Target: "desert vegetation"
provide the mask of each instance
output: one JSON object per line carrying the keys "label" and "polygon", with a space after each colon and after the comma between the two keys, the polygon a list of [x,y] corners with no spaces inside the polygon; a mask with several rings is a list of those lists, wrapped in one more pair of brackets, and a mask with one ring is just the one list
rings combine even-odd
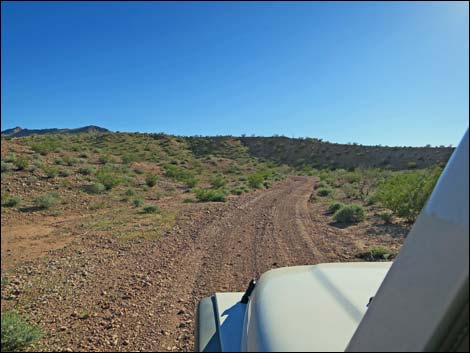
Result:
{"label": "desert vegetation", "polygon": [[[280,252],[261,256],[264,271],[274,266],[310,262],[312,251],[303,239],[310,239],[315,248],[321,249],[322,261],[386,261],[393,259],[440,175],[450,149],[430,148],[417,149],[333,144],[314,139],[302,139],[217,136],[213,137],[186,137],[157,134],[93,132],[76,134],[36,135],[14,138],[2,138],[1,162],[2,232],[2,262],[2,349],[96,349],[107,350],[131,347],[131,338],[116,338],[114,334],[129,335],[129,330],[120,328],[119,320],[138,326],[124,309],[129,301],[136,313],[158,312],[170,316],[167,304],[180,305],[163,293],[153,302],[155,288],[172,288],[175,284],[185,286],[180,292],[200,293],[189,285],[202,282],[193,268],[200,257],[198,251],[226,251],[228,258],[223,271],[244,272],[251,253],[237,250],[240,245],[255,240]],[[192,298],[179,298],[187,307],[178,307],[177,319],[158,321],[161,326],[184,319],[174,331],[181,334],[178,338],[162,333],[157,340],[174,340],[172,344],[187,349],[192,339]],[[155,327],[155,317],[138,318],[149,327]],[[285,236],[293,253],[283,245],[273,243]],[[244,290],[245,277],[239,276],[236,289]],[[217,277],[221,288],[226,279],[213,272],[210,278]],[[135,306],[156,306],[138,311]],[[318,236],[326,237],[320,242],[315,243]],[[88,332],[90,326],[97,334]]]}

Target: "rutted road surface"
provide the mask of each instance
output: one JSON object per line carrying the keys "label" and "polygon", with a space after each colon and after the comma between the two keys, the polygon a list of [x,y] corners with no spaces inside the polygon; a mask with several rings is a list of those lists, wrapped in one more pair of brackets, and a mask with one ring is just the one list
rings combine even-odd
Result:
{"label": "rutted road surface", "polygon": [[116,350],[177,351],[193,351],[194,312],[199,299],[219,291],[244,291],[251,278],[273,268],[342,260],[341,253],[347,247],[355,247],[352,237],[332,233],[313,221],[307,204],[315,182],[312,177],[291,177],[268,190],[242,196],[225,204],[186,204],[174,230],[160,239],[124,242],[88,235],[66,248],[51,252],[50,260],[27,264],[19,271],[17,300],[20,307],[42,326],[45,334],[40,343],[43,349],[112,351]]}

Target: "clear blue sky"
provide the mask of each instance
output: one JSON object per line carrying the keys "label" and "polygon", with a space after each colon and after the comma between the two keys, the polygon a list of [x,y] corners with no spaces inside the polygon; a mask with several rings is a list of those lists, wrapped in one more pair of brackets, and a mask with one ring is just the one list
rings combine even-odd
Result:
{"label": "clear blue sky", "polygon": [[467,2],[417,3],[307,3],[235,3],[77,2],[7,2],[1,4],[2,47],[1,56],[1,115],[2,129],[18,126],[30,128],[75,127],[93,124],[120,131],[163,132],[180,135],[253,134],[267,136],[278,134],[317,137],[334,142],[393,145],[457,144],[468,126],[469,104],[469,9]]}

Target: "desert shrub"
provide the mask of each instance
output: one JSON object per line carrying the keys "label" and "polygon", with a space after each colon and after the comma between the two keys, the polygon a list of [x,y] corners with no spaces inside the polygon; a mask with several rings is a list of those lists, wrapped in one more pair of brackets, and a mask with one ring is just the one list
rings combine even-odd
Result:
{"label": "desert shrub", "polygon": [[226,200],[226,192],[222,190],[218,189],[219,190],[211,189],[201,189],[196,191],[196,196],[198,201],[203,202],[211,202],[209,201],[218,202],[225,202]]}
{"label": "desert shrub", "polygon": [[156,206],[152,205],[148,205],[143,208],[143,213],[156,213],[160,211],[160,208]]}
{"label": "desert shrub", "polygon": [[110,162],[111,162],[111,157],[109,155],[105,154],[101,155],[100,154],[98,161],[100,161],[98,162],[102,164],[106,164]]}
{"label": "desert shrub", "polygon": [[41,335],[40,330],[37,326],[30,325],[17,313],[12,311],[8,311],[1,314],[1,351],[6,352],[21,351],[40,338]]}
{"label": "desert shrub", "polygon": [[371,248],[370,254],[371,252],[372,257],[376,259],[386,259],[389,257],[390,253],[391,252],[387,249],[383,247],[376,247],[372,249]]}
{"label": "desert shrub", "polygon": [[33,164],[36,168],[43,169],[44,167],[44,163],[40,160],[35,160],[34,159]]}
{"label": "desert shrub", "polygon": [[357,257],[367,261],[374,261],[389,260],[397,255],[384,247],[374,247],[374,248],[356,255]]}
{"label": "desert shrub", "polygon": [[334,202],[331,202],[328,208],[328,210],[330,213],[334,213],[338,211],[340,209],[345,206],[345,204],[341,202],[337,201],[332,201]]}
{"label": "desert shrub", "polygon": [[346,198],[351,199],[359,198],[360,197],[360,193],[358,189],[356,184],[344,184],[341,189],[341,190],[344,194]]}
{"label": "desert shrub", "polygon": [[80,153],[79,156],[80,158],[84,158],[85,159],[89,158],[89,154],[87,153]]}
{"label": "desert shrub", "polygon": [[79,168],[78,172],[83,175],[90,175],[94,173],[96,169],[90,166],[85,166],[80,168]]}
{"label": "desert shrub", "polygon": [[7,163],[3,161],[1,161],[1,171],[2,173],[7,172],[10,170],[8,163]]}
{"label": "desert shrub", "polygon": [[319,181],[321,182],[317,182],[314,187],[315,190],[322,188],[327,188],[330,186],[324,181]]}
{"label": "desert shrub", "polygon": [[122,162],[125,164],[129,164],[137,160],[137,157],[133,154],[132,154],[129,153],[122,156]]}
{"label": "desert shrub", "polygon": [[63,159],[59,157],[59,158],[54,159],[54,164],[59,165],[64,165],[65,163]]}
{"label": "desert shrub", "polygon": [[77,164],[81,161],[79,159],[74,157],[68,156],[64,156],[63,159],[63,163],[68,166],[72,166]]}
{"label": "desert shrub", "polygon": [[221,188],[225,186],[227,182],[223,175],[218,174],[216,175],[211,176],[210,181],[211,184],[213,188]]}
{"label": "desert shrub", "polygon": [[143,204],[143,200],[139,198],[137,198],[133,200],[133,203],[135,207],[139,207]]}
{"label": "desert shrub", "polygon": [[128,196],[133,196],[135,195],[135,191],[132,189],[128,189],[127,191],[126,189],[125,195]]}
{"label": "desert shrub", "polygon": [[29,160],[26,158],[21,156],[17,158],[16,159],[14,162],[15,167],[16,166],[18,170],[25,170],[29,165]]}
{"label": "desert shrub", "polygon": [[58,198],[55,194],[50,193],[48,194],[39,195],[33,199],[33,202],[35,206],[41,209],[47,209],[53,206],[57,203],[58,199]]}
{"label": "desert shrub", "polygon": [[317,195],[323,197],[324,197],[328,196],[332,194],[332,189],[325,187],[317,189]]}
{"label": "desert shrub", "polygon": [[365,217],[365,212],[362,206],[355,204],[346,205],[337,210],[334,214],[334,219],[339,223],[346,224],[357,223],[363,221]]}
{"label": "desert shrub", "polygon": [[42,155],[46,155],[49,153],[57,150],[59,146],[59,144],[56,138],[52,137],[48,137],[39,141],[35,141],[30,144],[31,149],[37,153],[39,153]]}
{"label": "desert shrub", "polygon": [[247,177],[248,185],[253,189],[258,189],[263,187],[263,183],[264,179],[263,175],[260,173],[256,173],[251,175]]}
{"label": "desert shrub", "polygon": [[122,175],[121,181],[126,185],[131,185],[135,182],[135,178],[132,178],[134,177],[128,175],[124,175],[123,177]]}
{"label": "desert shrub", "polygon": [[64,177],[68,177],[71,173],[71,171],[67,169],[62,169],[61,171],[60,169],[59,176]]}
{"label": "desert shrub", "polygon": [[14,163],[16,161],[17,157],[15,153],[9,153],[5,158],[5,162],[12,163]]}
{"label": "desert shrub", "polygon": [[59,170],[57,167],[51,166],[46,166],[46,164],[43,168],[44,173],[45,173],[48,178],[54,178],[59,174]]}
{"label": "desert shrub", "polygon": [[103,193],[106,189],[104,185],[100,183],[94,183],[90,185],[89,184],[86,188],[86,191],[91,194],[98,194]]}
{"label": "desert shrub", "polygon": [[239,195],[243,194],[244,190],[243,192],[243,189],[237,188],[239,189],[233,189],[231,190],[231,194],[235,195]]}
{"label": "desert shrub", "polygon": [[145,177],[145,183],[150,187],[152,187],[156,185],[158,177],[154,174],[147,174]]}
{"label": "desert shrub", "polygon": [[12,197],[8,197],[5,201],[3,204],[4,206],[9,207],[16,207],[20,205],[22,201],[22,198],[18,196],[14,196]]}
{"label": "desert shrub", "polygon": [[379,214],[379,218],[383,220],[384,222],[388,224],[391,223],[391,222],[393,218],[393,214],[390,212],[383,212]]}
{"label": "desert shrub", "polygon": [[191,198],[185,198],[183,201],[183,203],[192,203],[195,201]]}
{"label": "desert shrub", "polygon": [[144,174],[145,172],[146,171],[142,168],[135,168],[134,171],[136,174]]}
{"label": "desert shrub", "polygon": [[116,186],[122,182],[121,178],[110,171],[108,170],[99,170],[96,174],[97,179],[99,183],[103,184],[105,186],[106,190],[109,190]]}
{"label": "desert shrub", "polygon": [[188,187],[193,188],[191,187],[197,186],[196,185],[198,181],[194,173],[181,167],[175,166],[177,165],[168,164],[164,166],[165,174],[168,177],[174,179],[183,183]]}
{"label": "desert shrub", "polygon": [[392,211],[395,215],[405,218],[410,221],[414,221],[420,212],[431,193],[443,169],[437,168],[425,171],[411,171],[399,173],[388,178],[378,186],[377,191],[373,197],[384,206]]}

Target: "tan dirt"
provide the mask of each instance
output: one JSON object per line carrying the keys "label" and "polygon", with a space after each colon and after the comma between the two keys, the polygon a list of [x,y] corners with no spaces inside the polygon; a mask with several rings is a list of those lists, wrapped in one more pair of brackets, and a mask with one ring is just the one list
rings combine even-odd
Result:
{"label": "tan dirt", "polygon": [[[54,350],[145,351],[193,351],[194,341],[195,307],[201,298],[219,291],[244,291],[250,279],[270,269],[278,267],[342,261],[357,261],[354,254],[368,244],[370,235],[360,234],[353,228],[339,229],[327,224],[308,201],[316,179],[309,177],[291,177],[269,189],[234,198],[225,204],[189,204],[167,205],[179,209],[177,222],[172,231],[157,239],[136,239],[126,242],[90,234],[79,237],[72,243],[60,250],[50,251],[48,259],[32,261],[19,268],[1,296],[11,296],[8,301],[2,300],[2,309],[15,304],[41,325],[45,335],[35,348]],[[385,241],[397,249],[403,240],[377,236],[373,242]]]}

